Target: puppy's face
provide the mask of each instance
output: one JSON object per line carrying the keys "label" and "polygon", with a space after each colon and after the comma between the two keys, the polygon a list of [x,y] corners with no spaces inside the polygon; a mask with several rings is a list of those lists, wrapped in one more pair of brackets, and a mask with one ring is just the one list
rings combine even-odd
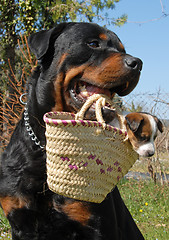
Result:
{"label": "puppy's face", "polygon": [[152,156],[155,152],[155,150],[154,141],[157,135],[157,130],[158,130],[163,133],[163,126],[160,120],[153,116],[149,114],[141,113],[129,113],[125,118],[125,123],[128,134],[129,139],[134,149],[139,155],[144,157],[148,157]]}

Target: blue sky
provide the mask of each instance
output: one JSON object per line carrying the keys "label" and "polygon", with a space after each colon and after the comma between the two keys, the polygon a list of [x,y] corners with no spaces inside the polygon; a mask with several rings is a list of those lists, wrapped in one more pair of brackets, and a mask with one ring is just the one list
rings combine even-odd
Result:
{"label": "blue sky", "polygon": [[[140,80],[134,92],[145,92],[156,93],[160,89],[165,92],[169,93],[169,16],[157,21],[148,21],[150,20],[159,18],[162,16],[162,12],[161,1],[164,8],[165,13],[169,14],[169,0],[148,0],[121,0],[116,6],[115,10],[111,10],[109,13],[109,17],[118,17],[125,13],[128,15],[128,23],[121,27],[109,26],[107,27],[116,33],[119,37],[123,43],[128,53],[134,56],[141,58],[143,62],[143,68]],[[147,22],[139,24],[134,22]]]}

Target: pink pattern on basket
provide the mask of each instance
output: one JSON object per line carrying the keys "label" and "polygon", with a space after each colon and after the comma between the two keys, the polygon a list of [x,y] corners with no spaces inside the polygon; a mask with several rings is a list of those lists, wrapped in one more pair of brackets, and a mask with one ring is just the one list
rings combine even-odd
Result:
{"label": "pink pattern on basket", "polygon": [[103,165],[103,163],[100,159],[96,159],[97,166],[98,165]]}
{"label": "pink pattern on basket", "polygon": [[89,127],[92,126],[91,122],[88,120],[86,120],[88,124]]}
{"label": "pink pattern on basket", "polygon": [[100,169],[101,174],[105,174],[105,170],[104,169]]}
{"label": "pink pattern on basket", "polygon": [[107,169],[108,172],[112,172],[113,171],[113,167],[109,166]]}
{"label": "pink pattern on basket", "polygon": [[83,126],[86,126],[86,124],[84,120],[79,120]]}
{"label": "pink pattern on basket", "polygon": [[75,120],[71,120],[72,125],[75,126],[77,123]]}
{"label": "pink pattern on basket", "polygon": [[61,120],[64,126],[66,126],[68,123],[66,120]]}
{"label": "pink pattern on basket", "polygon": [[120,180],[120,176],[117,176],[117,180],[119,181]]}
{"label": "pink pattern on basket", "polygon": [[122,131],[120,129],[119,132],[120,136],[122,133]]}
{"label": "pink pattern on basket", "polygon": [[77,165],[74,165],[70,164],[69,167],[71,170],[78,170],[78,169]]}
{"label": "pink pattern on basket", "polygon": [[[80,167],[86,167],[88,166],[88,162],[86,162],[82,161],[79,166],[79,167],[75,164],[74,165],[70,164],[67,166],[72,170],[78,170],[79,168]],[[118,168],[117,171],[120,172],[122,172],[122,168],[118,166],[121,164],[117,161],[114,164],[114,166],[119,167]],[[97,165],[99,165],[104,166],[103,161],[97,158],[96,161],[95,159]],[[94,160],[96,157],[96,155],[90,154],[88,157],[89,161],[90,159]],[[67,157],[61,157],[61,160],[69,162],[71,160]],[[112,172],[114,168],[113,167],[113,166],[109,166],[107,169],[107,172]],[[101,174],[105,174],[106,171],[102,168],[100,168],[100,172]],[[120,178],[119,176],[118,176],[117,177],[118,182]]]}
{"label": "pink pattern on basket", "polygon": [[70,162],[69,161],[71,160],[67,157],[61,157],[61,160],[66,161]]}
{"label": "pink pattern on basket", "polygon": [[92,155],[91,153],[88,157],[88,159],[92,159],[93,160],[96,156],[97,155]]}
{"label": "pink pattern on basket", "polygon": [[[65,126],[69,125],[70,123],[74,126],[79,125],[79,123],[83,126],[89,127],[93,126],[94,127],[98,127],[102,128],[103,126],[104,125],[100,122],[87,120],[75,120],[75,114],[67,112],[47,112],[49,113],[45,113],[44,117],[44,121],[48,124],[52,123],[57,126],[61,123]],[[125,137],[127,136],[127,132],[126,131],[124,132],[120,129],[113,127],[108,124],[107,126],[106,124],[106,129],[110,131],[114,131],[116,133]],[[73,119],[62,120],[61,118],[62,114],[64,116],[70,116],[67,118],[71,117]]]}
{"label": "pink pattern on basket", "polygon": [[86,162],[82,161],[81,163],[80,161],[80,168],[81,166],[86,167],[88,164],[88,162]]}
{"label": "pink pattern on basket", "polygon": [[119,166],[119,162],[117,160],[114,164],[116,167]]}
{"label": "pink pattern on basket", "polygon": [[88,162],[87,162],[82,165],[85,167],[88,165]]}

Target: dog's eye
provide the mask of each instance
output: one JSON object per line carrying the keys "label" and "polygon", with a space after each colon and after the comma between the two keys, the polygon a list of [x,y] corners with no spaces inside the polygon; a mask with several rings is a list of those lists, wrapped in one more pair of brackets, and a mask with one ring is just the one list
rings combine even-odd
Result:
{"label": "dog's eye", "polygon": [[95,40],[88,42],[87,45],[92,48],[99,48],[100,46],[99,41],[98,40]]}

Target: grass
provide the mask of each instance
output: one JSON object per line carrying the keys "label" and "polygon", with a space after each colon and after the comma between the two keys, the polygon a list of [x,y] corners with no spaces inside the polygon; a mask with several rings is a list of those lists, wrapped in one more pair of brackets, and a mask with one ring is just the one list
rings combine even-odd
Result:
{"label": "grass", "polygon": [[[123,199],[139,228],[143,234],[146,240],[169,240],[169,185],[162,186],[158,184],[155,185],[152,181],[139,181],[131,179],[129,180],[123,179],[118,185],[120,191]],[[0,209],[0,239],[7,240],[11,239],[10,232],[10,227],[8,222],[4,216],[3,212]]]}
{"label": "grass", "polygon": [[[149,159],[141,157],[143,158],[141,158],[137,161],[135,163],[131,169],[130,170],[130,171],[137,172],[147,173],[148,169],[148,160]],[[164,172],[167,174],[169,174],[169,156],[166,156],[166,154],[162,153],[160,155],[160,164],[162,169],[166,171]],[[156,161],[152,161],[151,163],[154,169],[154,171],[155,171],[159,172],[160,168],[159,170],[159,164],[158,166]],[[156,158],[152,158],[152,160],[154,159]]]}
{"label": "grass", "polygon": [[118,186],[122,197],[124,201],[132,215],[139,228],[143,234],[146,240],[169,240],[169,186],[167,185],[162,186],[158,184],[155,185],[152,181],[139,181],[131,179],[129,180],[122,180]]}
{"label": "grass", "polygon": [[11,237],[10,230],[10,226],[7,219],[5,217],[3,212],[1,208],[0,209],[0,239],[5,240],[13,239]]}

